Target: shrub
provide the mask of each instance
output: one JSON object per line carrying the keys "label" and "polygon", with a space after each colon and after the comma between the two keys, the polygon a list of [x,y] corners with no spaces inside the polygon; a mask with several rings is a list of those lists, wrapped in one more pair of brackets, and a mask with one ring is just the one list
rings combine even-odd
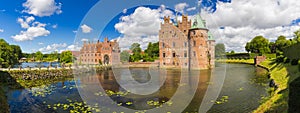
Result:
{"label": "shrub", "polygon": [[294,59],[291,61],[291,65],[298,65],[298,59]]}
{"label": "shrub", "polygon": [[300,64],[298,64],[298,70],[300,73]]}
{"label": "shrub", "polygon": [[281,55],[277,57],[276,60],[279,64],[280,63],[284,61],[284,56]]}
{"label": "shrub", "polygon": [[290,59],[288,58],[284,58],[284,63],[290,63]]}

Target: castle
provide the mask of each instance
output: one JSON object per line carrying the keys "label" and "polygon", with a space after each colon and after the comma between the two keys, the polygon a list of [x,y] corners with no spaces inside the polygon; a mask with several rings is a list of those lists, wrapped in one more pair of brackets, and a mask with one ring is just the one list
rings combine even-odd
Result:
{"label": "castle", "polygon": [[178,21],[173,23],[171,22],[170,17],[164,17],[164,21],[161,25],[159,32],[159,45],[160,67],[171,67],[179,68],[202,69],[206,69],[213,68],[215,64],[214,65],[215,57],[214,47],[215,45],[215,41],[212,35],[209,31],[206,26],[206,21],[201,18],[200,14],[197,14],[192,21],[188,19],[188,15],[182,15],[182,22]]}
{"label": "castle", "polygon": [[112,41],[108,41],[108,38],[104,38],[104,42],[100,42],[99,40],[95,43],[88,43],[84,42],[83,46],[80,51],[80,53],[79,62],[82,64],[119,64],[120,62],[120,52],[119,45],[116,40]]}

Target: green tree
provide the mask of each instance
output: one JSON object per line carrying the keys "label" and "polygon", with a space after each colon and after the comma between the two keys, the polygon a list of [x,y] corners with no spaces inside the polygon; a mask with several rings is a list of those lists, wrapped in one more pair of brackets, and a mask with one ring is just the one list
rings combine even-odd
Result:
{"label": "green tree", "polygon": [[61,53],[60,58],[60,62],[63,63],[71,63],[73,59],[71,58],[73,58],[72,53],[71,51],[65,51]]}
{"label": "green tree", "polygon": [[151,61],[152,62],[156,59],[158,59],[159,55],[159,42],[153,43],[149,42],[147,49],[145,50],[145,54],[143,56],[143,60],[146,61]]}
{"label": "green tree", "polygon": [[[249,49],[251,53],[258,53],[262,54],[266,53],[270,53],[269,42],[270,41],[262,36],[257,36],[253,38],[248,45],[248,51]],[[250,50],[249,48],[250,45]]]}
{"label": "green tree", "polygon": [[291,45],[291,41],[287,40],[286,37],[281,35],[282,36],[279,36],[275,42],[276,48],[278,51],[282,52],[284,48],[290,46]]}
{"label": "green tree", "polygon": [[20,47],[21,46],[15,45],[10,45],[13,50],[13,52],[15,55],[16,57],[17,55],[18,60],[22,58],[23,56],[22,51]]}
{"label": "green tree", "polygon": [[249,42],[247,42],[245,48],[245,50],[249,53],[251,50],[251,43]]}
{"label": "green tree", "polygon": [[294,32],[294,39],[293,40],[297,43],[299,43],[300,41],[300,30],[298,30]]}
{"label": "green tree", "polygon": [[130,61],[136,62],[137,61],[141,60],[142,58],[142,54],[141,56],[142,49],[140,48],[140,44],[136,43],[133,43],[130,48],[130,49],[133,53],[130,57]]}
{"label": "green tree", "polygon": [[224,56],[226,52],[225,51],[225,45],[223,43],[219,43],[215,45],[215,55],[216,57],[220,57]]}
{"label": "green tree", "polygon": [[6,67],[12,66],[20,62],[17,61],[19,60],[18,57],[18,53],[15,53],[14,48],[16,46],[12,46],[7,43],[4,39],[0,39],[0,66],[5,68]]}
{"label": "green tree", "polygon": [[276,44],[274,42],[270,42],[269,44],[270,52],[272,53],[276,53]]}
{"label": "green tree", "polygon": [[123,62],[128,62],[130,57],[130,55],[128,51],[122,51],[120,54],[120,60]]}
{"label": "green tree", "polygon": [[42,52],[38,51],[35,53],[35,60],[38,61],[42,61],[43,60],[43,56]]}

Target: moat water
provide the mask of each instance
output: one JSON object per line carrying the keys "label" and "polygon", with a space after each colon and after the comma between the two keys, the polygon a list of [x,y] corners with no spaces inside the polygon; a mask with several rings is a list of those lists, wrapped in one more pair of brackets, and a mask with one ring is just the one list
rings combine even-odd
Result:
{"label": "moat water", "polygon": [[[268,96],[266,89],[268,81],[266,70],[251,65],[239,64],[218,64],[214,70],[204,70],[193,72],[188,72],[180,70],[166,70],[156,73],[148,70],[152,69],[146,68],[131,68],[130,72],[135,81],[142,84],[147,82],[152,79],[157,78],[157,83],[162,85],[158,87],[152,87],[147,90],[142,89],[146,86],[136,87],[123,82],[122,79],[127,79],[121,76],[126,70],[120,69],[112,71],[112,70],[103,71],[99,73],[88,73],[83,76],[78,76],[73,80],[68,80],[28,89],[9,89],[7,95],[8,103],[10,106],[10,112],[14,113],[19,112],[49,113],[58,112],[69,112],[77,106],[79,111],[89,109],[94,112],[99,112],[107,113],[124,111],[126,113],[135,110],[150,112],[161,112],[157,110],[176,112],[199,112],[199,107],[203,104],[207,105],[203,108],[209,110],[206,112],[217,113],[221,112],[226,113],[230,112],[239,113],[250,112],[256,109],[259,105],[262,97]],[[216,99],[210,98],[205,98],[213,95],[207,95],[208,89],[217,90],[219,89],[209,86],[218,84],[210,81],[212,80],[225,75],[224,84],[218,86],[220,89],[220,93]],[[151,88],[158,88],[157,91],[151,92]],[[141,91],[146,94],[138,94]],[[131,89],[129,92],[124,89]],[[120,111],[116,108],[122,108]],[[161,74],[165,74],[165,76],[161,76]],[[87,107],[83,105],[87,103]],[[123,84],[126,88],[122,87]]]}

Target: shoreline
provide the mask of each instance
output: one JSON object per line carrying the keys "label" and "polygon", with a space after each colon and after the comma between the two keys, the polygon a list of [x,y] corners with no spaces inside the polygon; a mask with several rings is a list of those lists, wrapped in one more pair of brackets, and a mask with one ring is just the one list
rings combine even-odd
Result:
{"label": "shoreline", "polygon": [[[292,73],[294,74],[289,73],[288,68],[293,68],[296,66],[292,66],[289,64],[279,63],[275,63],[271,60],[275,60],[273,59],[268,59],[255,66],[260,67],[266,69],[269,73],[269,80],[273,79],[276,85],[277,84],[278,85],[278,89],[273,89],[275,88],[271,87],[267,91],[270,95],[266,98],[268,99],[263,101],[257,109],[252,112],[254,113],[273,112],[287,113],[288,109],[289,87],[288,86],[291,81],[288,79],[291,79],[290,76],[293,76],[293,79],[299,77],[299,72]],[[253,63],[246,60],[220,60],[218,61],[229,63],[234,63],[247,64],[254,65],[254,61]]]}

